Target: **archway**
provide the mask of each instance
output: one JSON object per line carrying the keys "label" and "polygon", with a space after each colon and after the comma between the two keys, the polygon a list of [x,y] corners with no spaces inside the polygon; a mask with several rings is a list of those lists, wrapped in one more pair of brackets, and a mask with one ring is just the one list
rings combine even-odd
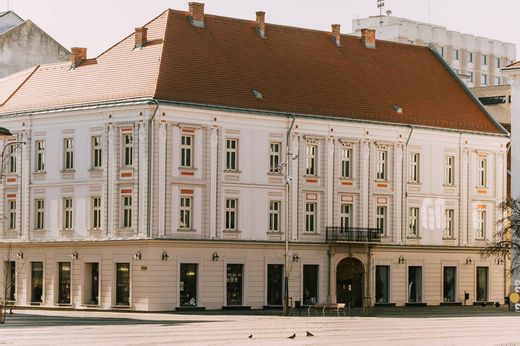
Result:
{"label": "archway", "polygon": [[338,263],[336,273],[336,295],[338,303],[347,303],[350,301],[352,307],[362,307],[362,300],[364,285],[364,267],[361,261],[353,257],[349,257],[342,260]]}

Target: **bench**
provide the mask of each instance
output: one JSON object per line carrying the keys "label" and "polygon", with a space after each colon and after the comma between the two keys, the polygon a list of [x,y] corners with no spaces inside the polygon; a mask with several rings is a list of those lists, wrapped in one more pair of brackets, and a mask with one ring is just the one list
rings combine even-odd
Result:
{"label": "bench", "polygon": [[345,303],[338,303],[334,304],[318,304],[310,305],[308,309],[308,314],[310,317],[310,313],[311,309],[314,309],[316,316],[319,310],[323,311],[322,312],[323,316],[325,316],[325,311],[327,310],[336,311],[336,312],[339,317],[339,312],[343,310],[343,314],[345,317]]}

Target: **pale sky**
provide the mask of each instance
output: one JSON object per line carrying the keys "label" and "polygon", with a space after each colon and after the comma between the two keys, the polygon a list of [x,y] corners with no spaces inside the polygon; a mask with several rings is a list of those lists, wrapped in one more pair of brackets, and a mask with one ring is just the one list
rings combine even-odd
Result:
{"label": "pale sky", "polygon": [[[93,57],[108,48],[133,31],[135,27],[141,26],[155,17],[168,8],[187,11],[189,0],[28,0],[0,0],[0,11],[6,10],[8,6],[24,19],[30,19],[69,50],[73,46],[88,47],[88,57]],[[520,48],[520,0],[385,0],[385,9],[391,9],[393,15],[444,26],[448,29],[513,43]],[[329,31],[331,23],[340,23],[342,33],[351,33],[351,20],[378,14],[376,0],[205,0],[205,13],[254,20],[256,10],[266,11],[266,22]]]}

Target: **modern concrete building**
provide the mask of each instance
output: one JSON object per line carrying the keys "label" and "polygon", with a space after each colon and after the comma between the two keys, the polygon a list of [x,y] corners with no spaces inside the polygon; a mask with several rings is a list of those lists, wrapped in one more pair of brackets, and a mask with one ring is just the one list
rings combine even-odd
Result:
{"label": "modern concrete building", "polygon": [[11,10],[6,12],[0,12],[0,78],[26,69],[35,65],[58,62],[68,61],[70,57],[70,52],[62,46],[30,20],[24,20]]}
{"label": "modern concrete building", "polygon": [[486,109],[496,120],[502,124],[511,124],[511,85],[504,85],[488,87],[476,87],[471,89],[474,95],[479,99]]}
{"label": "modern concrete building", "polygon": [[465,303],[503,301],[505,290],[504,263],[480,259],[479,251],[494,234],[501,214],[496,207],[505,197],[508,134],[482,107],[438,54],[431,48],[377,40],[373,30],[364,30],[361,37],[342,35],[338,24],[329,32],[266,24],[263,11],[253,20],[242,20],[204,14],[204,4],[190,3],[189,12],[167,10],[96,58],[88,58],[85,49],[73,49],[71,62],[38,66],[0,80],[0,119],[13,134],[3,142],[12,154],[6,161],[0,191],[2,276],[7,298],[22,306],[152,310],[280,307],[284,293],[284,272],[288,272],[288,296],[305,304],[351,301],[353,305],[455,305]]}
{"label": "modern concrete building", "polygon": [[367,18],[353,19],[352,24],[352,32],[358,36],[363,28],[371,28],[375,30],[381,39],[410,44],[423,45],[432,45],[454,70],[466,83],[470,87],[494,86],[508,84],[508,79],[500,76],[500,69],[516,60],[516,48],[514,44],[449,30],[445,27],[411,20],[389,15],[391,16],[372,16]]}

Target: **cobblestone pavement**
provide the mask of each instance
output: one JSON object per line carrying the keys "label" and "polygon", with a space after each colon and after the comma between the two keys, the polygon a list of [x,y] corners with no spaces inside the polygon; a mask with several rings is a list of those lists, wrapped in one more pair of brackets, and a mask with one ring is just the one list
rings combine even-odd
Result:
{"label": "cobblestone pavement", "polygon": [[[191,314],[96,312],[34,310],[15,310],[13,315],[9,315],[5,324],[0,326],[0,345],[209,345],[473,345],[520,345],[520,315],[502,309],[480,308],[464,309],[389,309],[369,317],[306,316],[302,317],[281,317],[274,314],[239,314],[225,315],[213,313]],[[305,331],[309,331],[315,336],[307,337]],[[286,338],[296,333],[294,340]]]}

